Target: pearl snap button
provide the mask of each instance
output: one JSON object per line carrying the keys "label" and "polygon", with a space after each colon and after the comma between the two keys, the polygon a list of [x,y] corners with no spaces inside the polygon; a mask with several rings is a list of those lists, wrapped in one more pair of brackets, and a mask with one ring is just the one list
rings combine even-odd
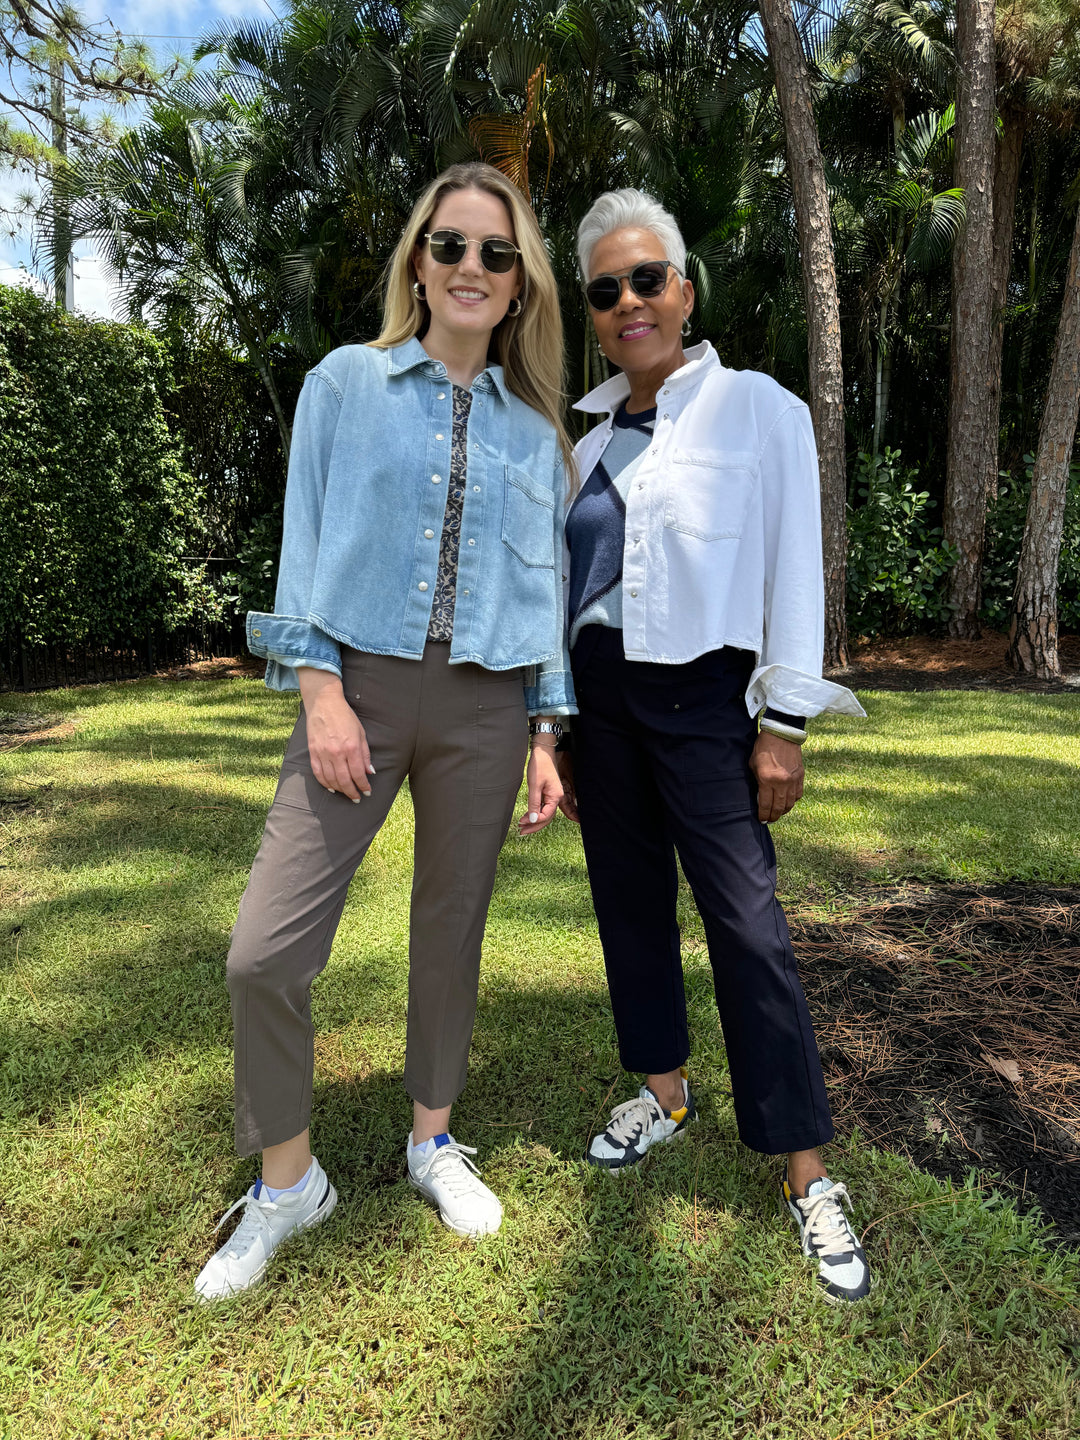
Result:
{"label": "pearl snap button", "polygon": [[435,439],[440,441],[444,439],[444,433],[436,433]]}
{"label": "pearl snap button", "polygon": [[475,546],[476,542],[472,537],[468,541],[468,546]]}
{"label": "pearl snap button", "polygon": [[425,537],[430,539],[434,537],[434,531],[431,529],[426,529],[424,533]]}
{"label": "pearl snap button", "polygon": [[438,474],[433,474],[431,478],[432,478],[432,483],[441,483],[442,477]]}
{"label": "pearl snap button", "polygon": [[440,401],[445,399],[445,392],[438,392],[437,397]]}
{"label": "pearl snap button", "polygon": [[474,493],[480,493],[480,485],[474,485],[473,488]]}
{"label": "pearl snap button", "polygon": [[632,598],[636,598],[638,593],[636,589],[632,589],[630,593]]}
{"label": "pearl snap button", "polygon": [[421,581],[418,586],[418,589],[423,592],[428,590],[429,587],[427,582]]}

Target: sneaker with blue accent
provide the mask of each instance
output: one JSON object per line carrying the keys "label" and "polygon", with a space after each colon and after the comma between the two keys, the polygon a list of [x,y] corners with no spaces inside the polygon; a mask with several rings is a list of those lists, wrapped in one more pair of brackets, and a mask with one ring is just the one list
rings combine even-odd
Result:
{"label": "sneaker with blue accent", "polygon": [[476,1166],[469,1157],[477,1154],[476,1148],[459,1145],[448,1132],[435,1137],[426,1152],[414,1150],[411,1132],[408,1143],[408,1181],[437,1211],[445,1226],[461,1237],[473,1238],[497,1232],[501,1224],[503,1213],[500,1201],[481,1180]]}
{"label": "sneaker with blue accent", "polygon": [[228,1298],[256,1286],[264,1277],[270,1257],[279,1246],[296,1234],[325,1220],[337,1205],[338,1194],[314,1157],[306,1182],[301,1190],[280,1192],[277,1201],[271,1201],[260,1178],[223,1216],[216,1228],[220,1228],[239,1208],[244,1211],[241,1221],[228,1239],[209,1260],[196,1279],[195,1292],[197,1300],[209,1302]]}
{"label": "sneaker with blue accent", "polygon": [[639,1164],[654,1145],[668,1142],[685,1133],[686,1127],[698,1116],[684,1066],[682,1073],[684,1104],[673,1111],[665,1110],[651,1090],[643,1084],[637,1097],[614,1108],[606,1128],[592,1139],[584,1157],[587,1163],[612,1173],[631,1168]]}
{"label": "sneaker with blue accent", "polygon": [[786,1166],[781,1177],[781,1204],[798,1226],[803,1254],[817,1261],[817,1280],[826,1300],[835,1304],[858,1301],[870,1290],[870,1273],[864,1250],[857,1240],[844,1208],[851,1208],[850,1197],[845,1185],[822,1176],[811,1182],[804,1197],[797,1196],[788,1184]]}

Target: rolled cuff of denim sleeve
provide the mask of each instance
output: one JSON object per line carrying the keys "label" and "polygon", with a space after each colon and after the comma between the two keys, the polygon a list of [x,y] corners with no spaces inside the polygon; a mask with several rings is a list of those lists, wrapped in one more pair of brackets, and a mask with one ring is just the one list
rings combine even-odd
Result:
{"label": "rolled cuff of denim sleeve", "polygon": [[324,670],[341,676],[340,648],[338,642],[305,618],[249,611],[246,624],[247,642],[250,652],[267,659],[266,685],[271,689],[288,690],[300,688],[295,669],[302,667]]}
{"label": "rolled cuff of denim sleeve", "polygon": [[541,671],[528,679],[525,688],[525,701],[529,715],[569,715],[578,713],[571,674],[567,671]]}
{"label": "rolled cuff of denim sleeve", "polygon": [[852,692],[846,688],[817,676],[778,664],[757,667],[751,675],[746,694],[747,709],[751,715],[756,715],[767,705],[775,710],[809,719],[824,713],[833,713],[865,718],[866,713]]}

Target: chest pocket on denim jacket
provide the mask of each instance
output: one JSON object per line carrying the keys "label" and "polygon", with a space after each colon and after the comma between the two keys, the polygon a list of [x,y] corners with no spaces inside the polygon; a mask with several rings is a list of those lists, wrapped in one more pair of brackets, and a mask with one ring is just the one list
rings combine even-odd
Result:
{"label": "chest pocket on denim jacket", "polygon": [[502,541],[524,565],[534,568],[552,568],[554,564],[554,497],[550,490],[545,490],[525,472],[506,465],[502,530]]}
{"label": "chest pocket on denim jacket", "polygon": [[742,532],[756,476],[756,463],[753,455],[732,452],[691,449],[676,449],[671,457],[665,499],[664,527],[705,541],[739,537]]}

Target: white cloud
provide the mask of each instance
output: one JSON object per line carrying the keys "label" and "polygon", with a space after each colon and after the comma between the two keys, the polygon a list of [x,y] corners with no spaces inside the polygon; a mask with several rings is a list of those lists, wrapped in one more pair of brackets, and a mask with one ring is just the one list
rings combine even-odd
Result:
{"label": "white cloud", "polygon": [[40,294],[46,294],[47,288],[44,283],[26,270],[23,266],[24,257],[8,249],[0,248],[0,284],[16,287],[27,287],[35,290]]}

